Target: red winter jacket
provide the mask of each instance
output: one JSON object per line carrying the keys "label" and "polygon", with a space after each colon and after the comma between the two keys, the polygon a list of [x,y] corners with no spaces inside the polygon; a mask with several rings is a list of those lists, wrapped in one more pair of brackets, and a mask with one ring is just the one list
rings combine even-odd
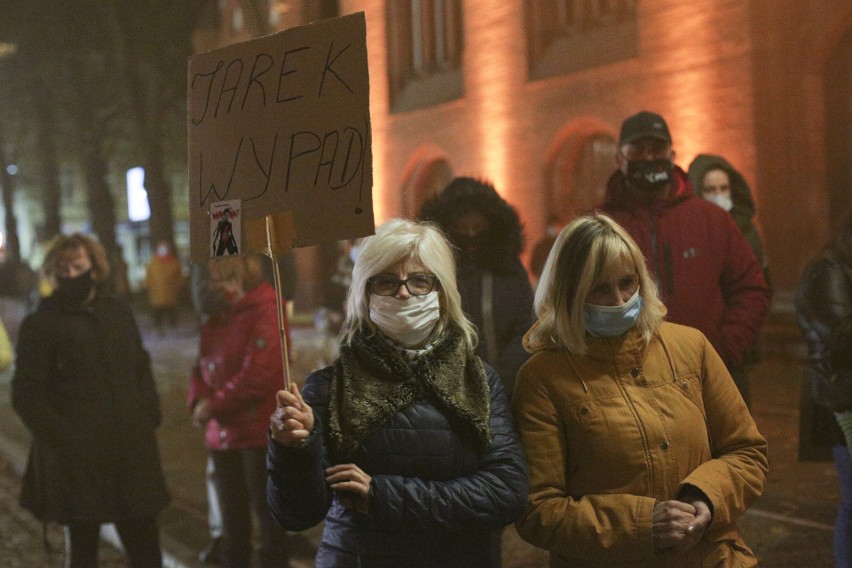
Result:
{"label": "red winter jacket", "polygon": [[269,284],[263,283],[248,292],[224,315],[211,317],[202,328],[198,362],[192,372],[188,396],[190,409],[200,399],[207,398],[212,418],[207,422],[205,441],[208,448],[218,450],[258,447],[266,447],[269,419],[276,406],[275,392],[284,386],[275,292]]}
{"label": "red winter jacket", "polygon": [[746,351],[754,342],[769,307],[770,292],[762,274],[761,266],[731,216],[720,207],[695,196],[687,176],[680,167],[674,167],[673,191],[649,205],[636,200],[622,173],[618,170],[609,180],[604,204],[601,209],[625,228],[638,243],[659,286],[662,298],[668,309],[667,320],[697,328],[705,334],[729,368],[739,366]]}

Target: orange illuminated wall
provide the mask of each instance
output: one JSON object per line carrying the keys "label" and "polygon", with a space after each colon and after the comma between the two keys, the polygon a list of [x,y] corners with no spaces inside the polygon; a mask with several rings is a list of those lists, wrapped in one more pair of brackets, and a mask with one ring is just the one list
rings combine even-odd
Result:
{"label": "orange illuminated wall", "polygon": [[[698,153],[712,153],[725,155],[755,186],[753,98],[751,76],[751,44],[748,23],[748,8],[746,2],[710,2],[700,5],[681,2],[666,2],[671,6],[663,12],[656,3],[641,3],[641,18],[652,21],[658,18],[677,22],[676,26],[653,26],[643,32],[643,50],[656,55],[644,58],[650,71],[642,103],[665,116],[672,132],[678,163],[685,169]],[[759,191],[755,198],[759,203]]]}
{"label": "orange illuminated wall", "polygon": [[[825,233],[824,222],[813,213],[825,199],[802,200],[801,187],[806,184],[820,195],[825,192],[820,116],[819,72],[811,68],[817,58],[807,50],[826,49],[826,33],[850,27],[852,8],[847,0],[702,0],[657,0],[637,3],[636,54],[541,80],[527,81],[525,3],[502,0],[467,0],[462,2],[464,35],[464,97],[459,100],[396,114],[388,113],[385,0],[341,0],[341,13],[366,12],[370,64],[376,218],[379,222],[402,212],[411,199],[405,192],[403,175],[421,147],[430,146],[446,157],[454,174],[489,178],[504,197],[518,209],[527,232],[527,250],[543,235],[547,208],[544,194],[546,158],[563,133],[580,119],[594,119],[616,133],[624,117],[646,108],[666,117],[673,135],[678,164],[685,169],[699,152],[726,156],[750,181],[758,207],[757,225],[764,233],[770,263],[779,288],[793,289],[804,258],[817,246],[803,238],[805,226],[816,227],[819,241]],[[795,213],[808,205],[806,221]],[[795,227],[795,238],[785,236],[789,227]]]}

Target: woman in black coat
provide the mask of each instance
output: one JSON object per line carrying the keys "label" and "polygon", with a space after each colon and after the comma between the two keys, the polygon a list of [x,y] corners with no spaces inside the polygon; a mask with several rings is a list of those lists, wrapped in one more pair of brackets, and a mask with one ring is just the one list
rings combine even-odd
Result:
{"label": "woman in black coat", "polygon": [[526,468],[503,388],[497,374],[474,354],[476,332],[461,310],[451,249],[436,227],[393,219],[364,242],[354,268],[340,355],[333,365],[309,376],[301,394],[296,387],[278,393],[279,408],[272,416],[268,460],[270,471],[268,496],[274,517],[288,530],[305,530],[325,519],[323,538],[316,559],[317,568],[346,567],[471,568],[500,566],[499,533],[519,515],[525,504],[528,487]]}
{"label": "woman in black coat", "polygon": [[441,193],[424,203],[419,218],[437,223],[447,234],[455,250],[458,266],[458,284],[462,309],[470,321],[476,326],[480,341],[475,352],[496,369],[511,396],[513,391],[516,374],[529,355],[522,346],[522,339],[535,320],[533,309],[533,293],[527,272],[519,258],[524,242],[522,225],[516,209],[501,197],[489,182],[467,177],[456,177]]}
{"label": "woman in black coat", "polygon": [[109,270],[103,248],[87,235],[75,234],[57,238],[46,255],[44,271],[55,285],[55,292],[40,303],[38,310],[23,321],[18,339],[16,370],[12,384],[12,399],[14,408],[32,434],[32,444],[20,504],[41,520],[65,524],[68,555],[66,567],[96,567],[100,524],[115,523],[131,567],[153,567],[162,565],[156,516],[167,505],[168,497],[161,469],[155,431],[162,416],[148,358],[129,304],[102,289]]}
{"label": "woman in black coat", "polygon": [[849,451],[849,443],[852,439],[852,216],[839,234],[820,255],[807,266],[800,281],[796,296],[796,308],[799,324],[803,329],[808,348],[808,373],[811,398],[818,406],[815,412],[806,413],[804,405],[802,414],[811,416],[811,423],[803,425],[799,444],[810,444],[809,453],[813,455],[815,446],[831,446],[840,483],[841,499],[834,531],[834,555],[838,567],[852,566],[852,458]]}

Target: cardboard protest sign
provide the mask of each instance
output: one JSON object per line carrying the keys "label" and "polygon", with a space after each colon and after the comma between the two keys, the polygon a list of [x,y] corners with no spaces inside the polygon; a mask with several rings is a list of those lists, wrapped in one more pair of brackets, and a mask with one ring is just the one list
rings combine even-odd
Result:
{"label": "cardboard protest sign", "polygon": [[[292,246],[302,246],[367,235],[374,231],[372,200],[372,162],[365,16],[359,13],[288,30],[190,57],[188,67],[188,141],[191,260],[202,262],[214,255],[242,253],[240,228],[253,219],[288,212],[292,213]],[[216,235],[226,204],[230,204],[228,223],[220,229],[230,231],[231,245]]]}

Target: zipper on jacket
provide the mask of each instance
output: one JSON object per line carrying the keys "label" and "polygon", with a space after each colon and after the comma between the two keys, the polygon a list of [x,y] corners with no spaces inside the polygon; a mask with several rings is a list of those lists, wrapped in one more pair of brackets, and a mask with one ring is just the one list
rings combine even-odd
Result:
{"label": "zipper on jacket", "polygon": [[653,274],[655,282],[660,290],[663,290],[662,283],[662,274],[659,259],[658,251],[656,230],[653,211],[651,207],[648,207],[649,228],[651,248],[651,253],[653,264]]}
{"label": "zipper on jacket", "polygon": [[666,278],[667,292],[669,296],[674,295],[674,282],[671,249],[669,243],[663,243],[664,251],[664,261]]}

